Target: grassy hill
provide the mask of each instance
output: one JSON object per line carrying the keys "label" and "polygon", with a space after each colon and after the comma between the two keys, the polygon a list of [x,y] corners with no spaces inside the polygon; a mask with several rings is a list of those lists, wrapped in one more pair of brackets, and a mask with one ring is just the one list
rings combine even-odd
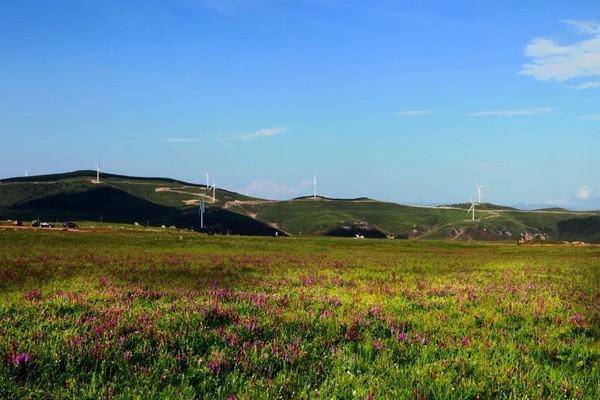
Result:
{"label": "grassy hill", "polygon": [[599,241],[597,223],[600,212],[573,212],[560,209],[528,211],[486,203],[476,206],[476,220],[472,222],[468,203],[436,207],[409,206],[363,198],[343,200],[339,199],[303,197],[285,201],[274,201],[249,197],[217,188],[212,199],[213,191],[209,187],[166,178],[145,177],[141,178],[102,173],[100,184],[95,182],[96,171],[76,171],[71,173],[15,178],[0,180],[0,219],[41,219],[51,221],[75,220],[80,221],[99,221],[174,226],[199,230],[198,208],[202,194],[206,201],[205,226],[214,232],[260,235],[273,235],[276,231],[293,235],[361,236],[376,238],[386,237],[456,240],[497,240],[518,239],[522,233],[544,233],[552,240],[570,240]]}
{"label": "grassy hill", "polygon": [[206,210],[204,219],[207,230],[223,233],[271,235],[275,232],[271,227],[247,216],[224,209],[221,205],[228,201],[241,200],[245,201],[253,199],[229,191],[217,189],[213,203],[212,192],[204,185],[197,185],[166,178],[137,178],[111,174],[102,174],[100,183],[95,183],[96,171],[78,171],[69,173],[0,180],[0,219],[10,219],[58,221],[68,220],[131,223],[138,222],[142,224],[175,226],[200,230],[200,220],[198,212],[201,195],[205,194]]}
{"label": "grassy hill", "polygon": [[470,205],[462,204],[438,207],[416,207],[364,199],[349,201],[320,198],[303,198],[288,201],[270,202],[252,202],[235,204],[230,207],[296,235],[338,235],[353,236],[357,233],[362,234],[366,237],[379,237],[389,235],[401,238],[445,239],[456,240],[494,240],[519,238],[521,232],[533,233],[542,232],[557,240],[561,239],[559,234],[558,223],[567,219],[592,216],[600,214],[595,212],[543,211],[520,211],[513,208],[483,204],[476,208],[476,221],[471,221],[471,214],[467,212]]}

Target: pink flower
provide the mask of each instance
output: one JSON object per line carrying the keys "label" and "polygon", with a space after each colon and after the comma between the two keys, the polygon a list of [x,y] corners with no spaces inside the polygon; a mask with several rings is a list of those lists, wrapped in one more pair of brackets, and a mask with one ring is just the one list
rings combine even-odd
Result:
{"label": "pink flower", "polygon": [[13,364],[16,366],[20,366],[25,364],[29,362],[30,360],[30,356],[26,353],[21,353],[23,354],[13,356],[12,359]]}

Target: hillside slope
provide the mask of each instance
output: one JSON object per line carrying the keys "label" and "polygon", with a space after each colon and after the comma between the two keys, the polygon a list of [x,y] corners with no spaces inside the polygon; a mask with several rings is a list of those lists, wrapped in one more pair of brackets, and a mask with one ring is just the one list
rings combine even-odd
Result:
{"label": "hillside slope", "polygon": [[543,211],[521,211],[508,207],[496,206],[492,204],[482,204],[476,210],[476,221],[471,221],[471,214],[467,212],[470,205],[463,204],[440,207],[424,207],[410,206],[364,199],[349,201],[320,198],[304,198],[287,201],[271,202],[238,202],[228,205],[233,209],[268,223],[292,234],[301,235],[320,235],[353,236],[357,234],[367,237],[385,237],[463,240],[489,240],[518,239],[522,233],[534,234],[543,233],[550,239],[561,240],[558,224],[566,219],[583,218],[600,214],[596,212]]}
{"label": "hillside slope", "polygon": [[522,211],[513,208],[484,203],[476,207],[476,220],[472,221],[468,210],[470,204],[430,207],[409,206],[363,198],[349,200],[305,197],[284,201],[276,201],[254,198],[217,188],[214,192],[208,187],[167,178],[140,178],[102,173],[100,184],[95,181],[96,171],[76,171],[68,173],[0,180],[0,219],[42,219],[52,221],[72,220],[132,223],[137,222],[150,225],[172,225],[200,230],[200,219],[198,215],[200,201],[203,195],[207,206],[204,218],[206,230],[215,232],[260,235],[286,234],[299,235],[361,236],[376,238],[386,237],[455,240],[516,240],[523,234],[538,234],[552,240],[577,240],[599,242],[599,212],[574,212],[563,210]]}
{"label": "hillside slope", "polygon": [[206,231],[252,235],[272,235],[276,231],[271,227],[245,215],[226,210],[219,205],[227,201],[244,200],[253,199],[226,190],[216,189],[213,203],[212,193],[205,185],[197,185],[166,178],[137,178],[111,174],[102,174],[100,183],[95,182],[96,175],[95,171],[77,171],[69,173],[0,180],[0,219],[10,219],[60,221],[68,220],[131,223],[138,222],[143,224],[175,226],[200,230],[200,219],[198,215],[200,199],[203,194],[206,202],[206,210],[204,220]]}

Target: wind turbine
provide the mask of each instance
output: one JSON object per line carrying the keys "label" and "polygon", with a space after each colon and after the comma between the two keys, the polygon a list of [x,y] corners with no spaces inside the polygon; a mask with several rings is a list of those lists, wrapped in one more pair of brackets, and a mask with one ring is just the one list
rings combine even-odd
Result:
{"label": "wind turbine", "polygon": [[204,222],[203,220],[205,209],[205,196],[206,195],[202,194],[202,198],[199,209],[199,213],[201,220],[201,228],[205,227],[204,226]]}
{"label": "wind turbine", "polygon": [[25,177],[28,177],[28,171],[29,170],[25,169]]}
{"label": "wind turbine", "polygon": [[475,204],[469,195],[469,199],[471,203],[471,207],[469,208],[467,212],[472,212],[472,221],[475,221],[475,208],[476,202]]}
{"label": "wind turbine", "polygon": [[476,181],[475,184],[477,188],[476,195],[477,195],[478,203],[481,203],[481,189],[485,187],[484,185],[479,185]]}
{"label": "wind turbine", "polygon": [[216,186],[214,180],[214,176],[213,178],[213,185],[212,183],[213,197],[212,202],[214,203],[216,200]]}
{"label": "wind turbine", "polygon": [[100,176],[101,157],[100,156],[98,163],[96,165],[97,176],[96,183],[100,183],[99,175]]}
{"label": "wind turbine", "polygon": [[317,198],[317,183],[316,174],[314,174],[313,179],[313,198]]}

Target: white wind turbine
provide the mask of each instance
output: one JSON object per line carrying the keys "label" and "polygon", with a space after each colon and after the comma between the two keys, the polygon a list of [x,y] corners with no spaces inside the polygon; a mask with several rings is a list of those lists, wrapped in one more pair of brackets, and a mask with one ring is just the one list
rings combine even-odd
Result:
{"label": "white wind turbine", "polygon": [[25,177],[28,177],[28,171],[29,170],[25,169]]}
{"label": "white wind turbine", "polygon": [[98,163],[96,164],[96,168],[97,174],[96,183],[100,183],[100,174],[101,158],[100,156]]}
{"label": "white wind turbine", "polygon": [[213,193],[212,198],[213,196],[212,202],[215,203],[216,199],[216,186],[214,181],[214,177],[213,176],[213,180],[212,189]]}
{"label": "white wind turbine", "polygon": [[481,203],[481,189],[485,187],[484,185],[479,185],[476,181],[475,184],[477,188],[477,189],[476,193],[478,201],[476,202]]}
{"label": "white wind turbine", "polygon": [[475,208],[476,202],[475,204],[469,195],[469,199],[471,203],[471,207],[469,208],[467,212],[472,212],[472,221],[475,221]]}
{"label": "white wind turbine", "polygon": [[317,196],[317,183],[316,174],[314,174],[313,179],[313,198],[316,198]]}
{"label": "white wind turbine", "polygon": [[202,198],[199,209],[199,213],[201,220],[201,228],[205,227],[204,226],[204,218],[203,220],[205,209],[205,196],[206,195],[202,194]]}

